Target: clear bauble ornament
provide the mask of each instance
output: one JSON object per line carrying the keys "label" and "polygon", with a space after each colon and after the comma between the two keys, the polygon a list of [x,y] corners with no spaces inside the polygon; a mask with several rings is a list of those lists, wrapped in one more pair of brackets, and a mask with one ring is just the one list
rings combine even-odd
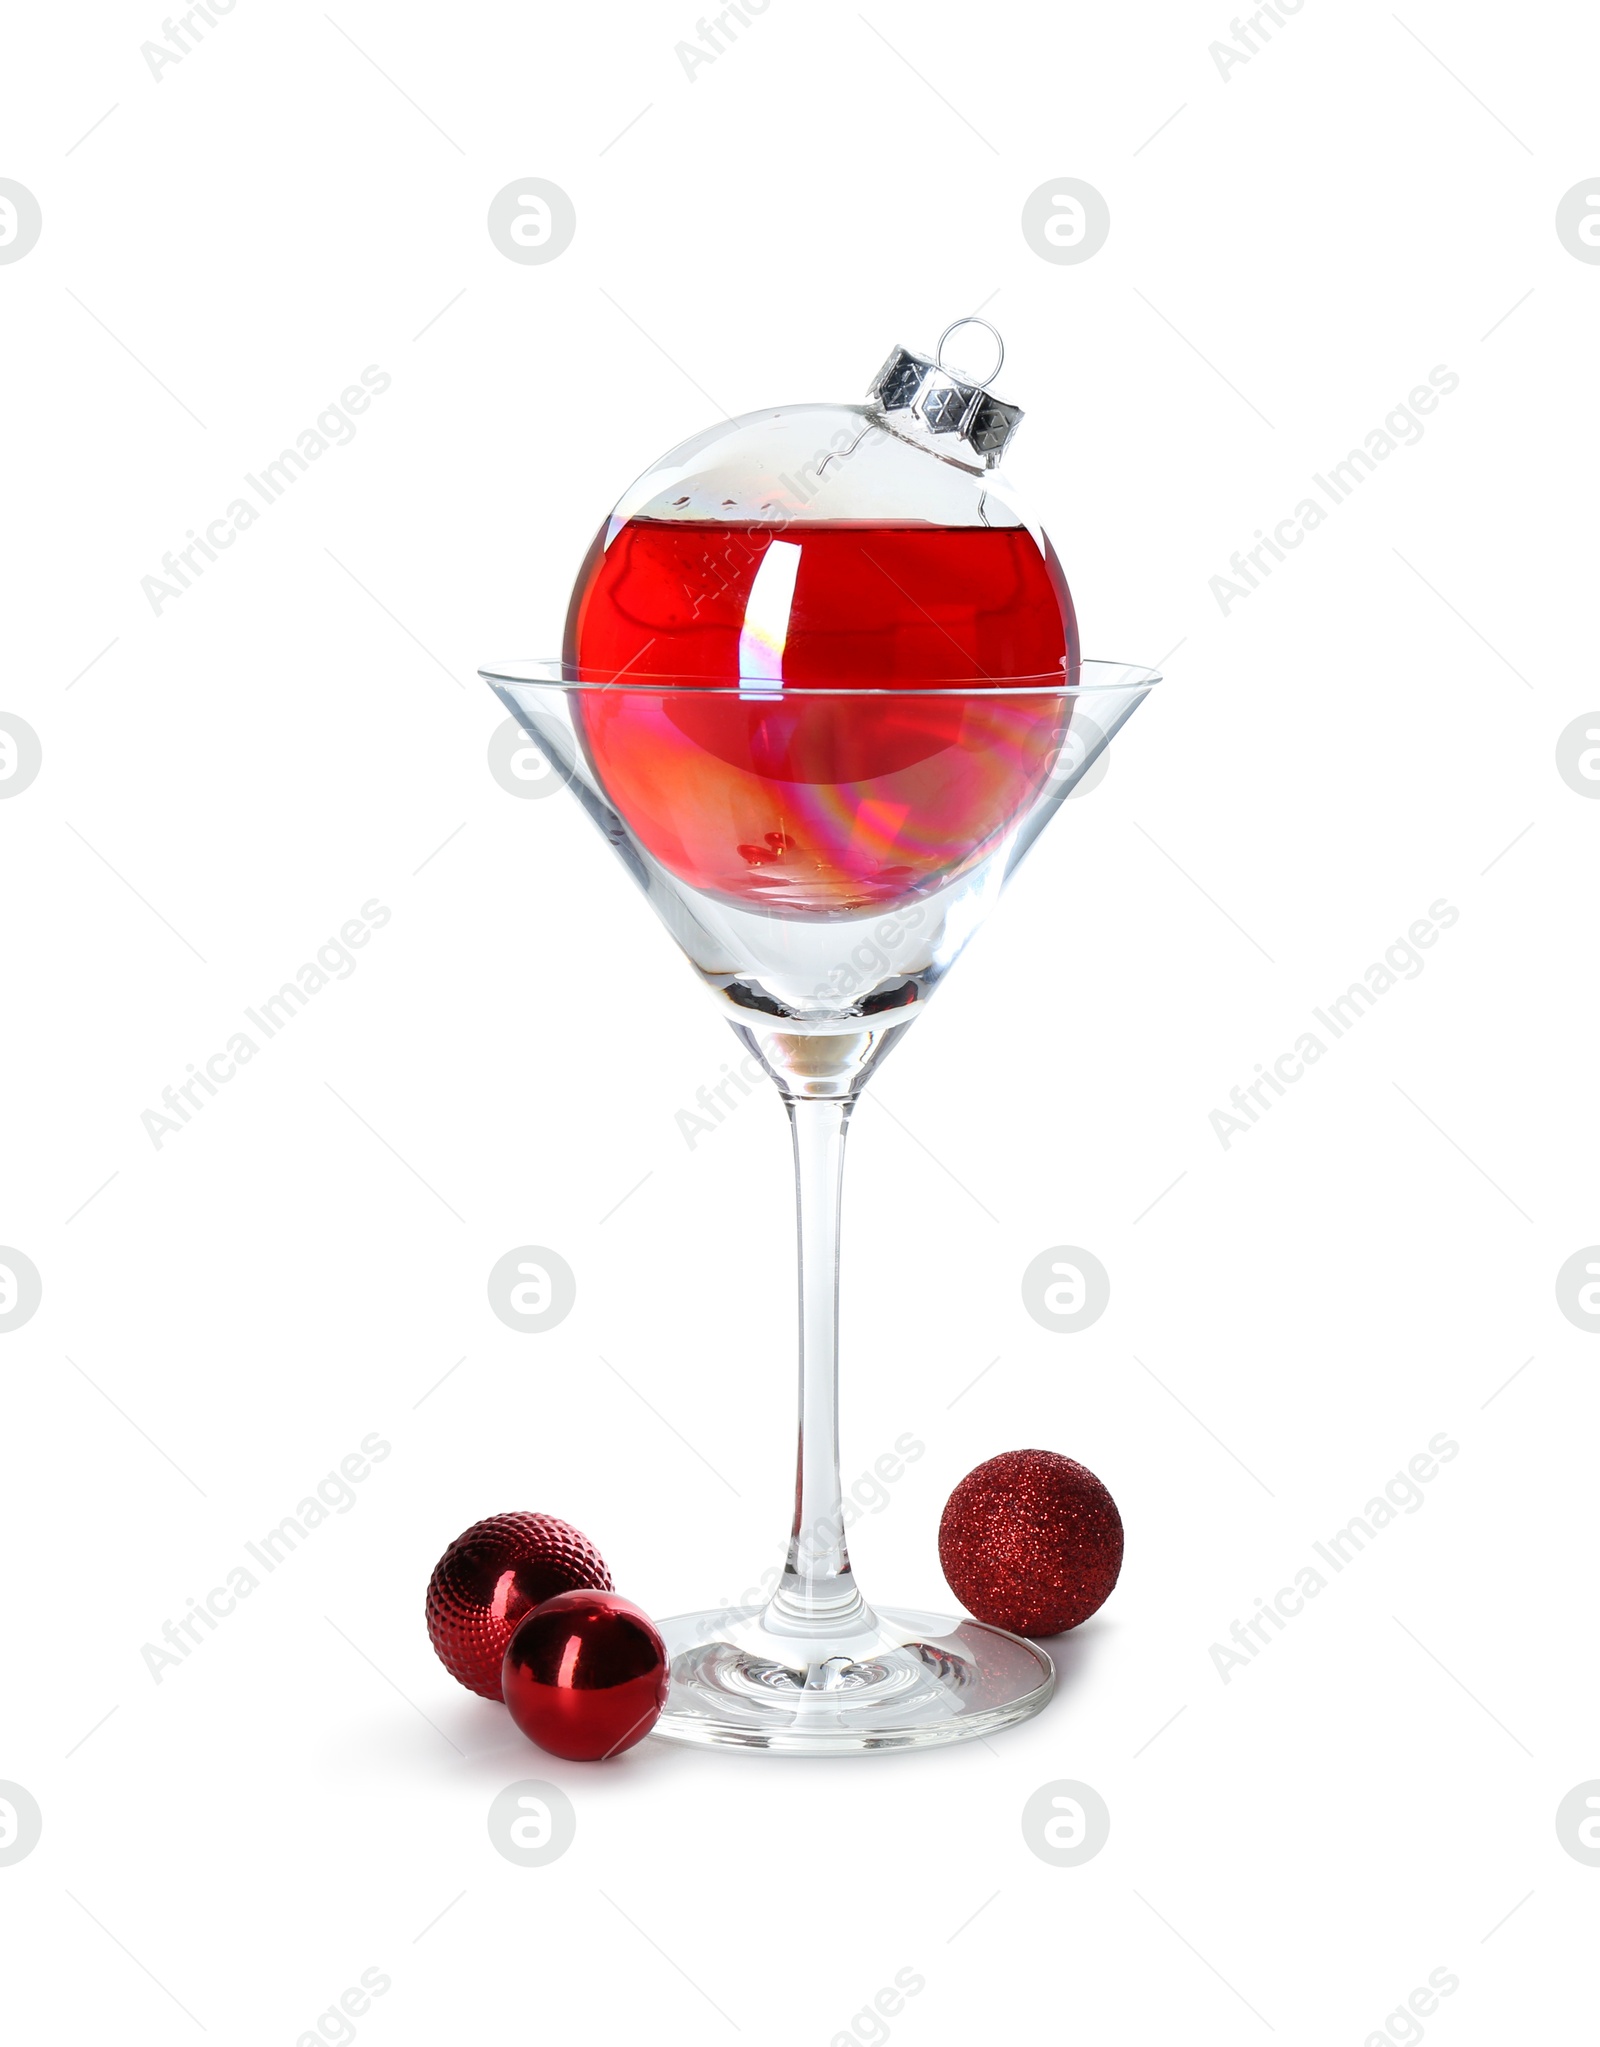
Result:
{"label": "clear bauble ornament", "polygon": [[944,882],[980,856],[1031,800],[1061,749],[1080,655],[1068,584],[1046,534],[1019,509],[993,471],[1022,414],[931,359],[897,347],[873,382],[868,403],[778,406],[721,423],[663,456],[626,491],[592,542],[569,605],[563,658],[573,679],[619,685],[581,698],[582,735],[599,782],[647,849],[680,880],[741,905],[767,900],[789,913],[850,914]]}

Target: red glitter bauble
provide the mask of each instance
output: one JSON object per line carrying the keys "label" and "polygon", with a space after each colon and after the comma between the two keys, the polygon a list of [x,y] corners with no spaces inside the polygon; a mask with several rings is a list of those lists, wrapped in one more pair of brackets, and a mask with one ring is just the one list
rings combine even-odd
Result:
{"label": "red glitter bauble", "polygon": [[663,1708],[668,1690],[668,1658],[663,1639],[641,1608],[612,1592],[569,1591],[548,1600],[518,1624],[503,1659],[503,1694],[511,1716],[523,1733],[547,1751],[570,1760],[601,1760],[626,1750],[647,1736]]}
{"label": "red glitter bauble", "polygon": [[610,1590],[612,1579],[600,1554],[584,1535],[559,1519],[538,1513],[514,1512],[491,1516],[473,1525],[452,1543],[433,1571],[427,1592],[426,1615],[430,1641],[443,1664],[460,1683],[487,1699],[501,1700],[501,1664],[513,1630],[526,1613],[556,1594],[587,1586]]}
{"label": "red glitter bauble", "polygon": [[1115,1503],[1103,1483],[1081,1464],[1055,1453],[1032,1449],[1003,1453],[974,1468],[951,1493],[939,1525],[939,1554],[942,1571],[956,1596],[978,1620],[1025,1635],[1049,1636],[1077,1626],[1099,1609],[1116,1585],[1123,1557],[1123,1526]]}

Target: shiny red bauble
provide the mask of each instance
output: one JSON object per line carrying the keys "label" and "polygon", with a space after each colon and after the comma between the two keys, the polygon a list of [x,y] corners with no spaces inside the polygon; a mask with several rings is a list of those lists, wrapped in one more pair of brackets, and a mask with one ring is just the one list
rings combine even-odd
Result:
{"label": "shiny red bauble", "polygon": [[1123,1556],[1123,1527],[1116,1504],[1103,1483],[1080,1463],[1050,1451],[1022,1450],[999,1455],[974,1468],[951,1493],[940,1522],[939,1541],[940,1566],[955,1595],[977,1619],[1024,1635],[1047,1636],[1075,1627],[1099,1609],[1117,1583]]}
{"label": "shiny red bauble", "polygon": [[452,1543],[435,1568],[428,1587],[426,1610],[429,1638],[442,1663],[460,1683],[487,1699],[500,1700],[502,1661],[515,1626],[531,1610],[554,1595],[585,1586],[610,1590],[612,1578],[596,1547],[578,1531],[554,1516],[514,1511],[492,1516],[473,1525]]}
{"label": "shiny red bauble", "polygon": [[506,1650],[502,1674],[503,1697],[514,1721],[525,1735],[552,1754],[571,1760],[599,1760],[624,1751],[648,1735],[666,1702],[669,1659],[662,1638],[644,1610],[610,1591],[569,1591],[550,1599],[519,1623]]}

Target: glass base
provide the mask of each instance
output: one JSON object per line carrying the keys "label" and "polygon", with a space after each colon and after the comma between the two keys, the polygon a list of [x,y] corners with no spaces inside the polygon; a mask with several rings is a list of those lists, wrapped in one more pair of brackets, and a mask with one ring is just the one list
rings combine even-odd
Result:
{"label": "glass base", "polygon": [[1017,1636],[971,1619],[892,1609],[875,1613],[870,1630],[843,1636],[776,1635],[761,1624],[767,1609],[755,1606],[677,1616],[660,1624],[670,1659],[671,1691],[653,1737],[693,1745],[758,1748],[794,1755],[834,1755],[928,1746],[985,1735],[1039,1712],[1054,1690],[1054,1667],[1046,1652]]}

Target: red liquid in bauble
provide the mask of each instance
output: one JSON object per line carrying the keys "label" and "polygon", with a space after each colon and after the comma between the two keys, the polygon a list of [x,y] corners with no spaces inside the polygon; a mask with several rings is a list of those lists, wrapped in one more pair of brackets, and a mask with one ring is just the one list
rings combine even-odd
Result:
{"label": "red liquid in bauble", "polygon": [[594,770],[607,796],[648,851],[678,879],[736,905],[823,916],[851,914],[927,892],[974,864],[1028,808],[1057,758],[1072,700],[1020,688],[1077,680],[1078,640],[1072,600],[1054,550],[1023,528],[957,528],[917,523],[796,523],[774,528],[635,518],[592,545],[569,607],[564,657],[581,679],[635,686],[577,693],[577,715]]}

